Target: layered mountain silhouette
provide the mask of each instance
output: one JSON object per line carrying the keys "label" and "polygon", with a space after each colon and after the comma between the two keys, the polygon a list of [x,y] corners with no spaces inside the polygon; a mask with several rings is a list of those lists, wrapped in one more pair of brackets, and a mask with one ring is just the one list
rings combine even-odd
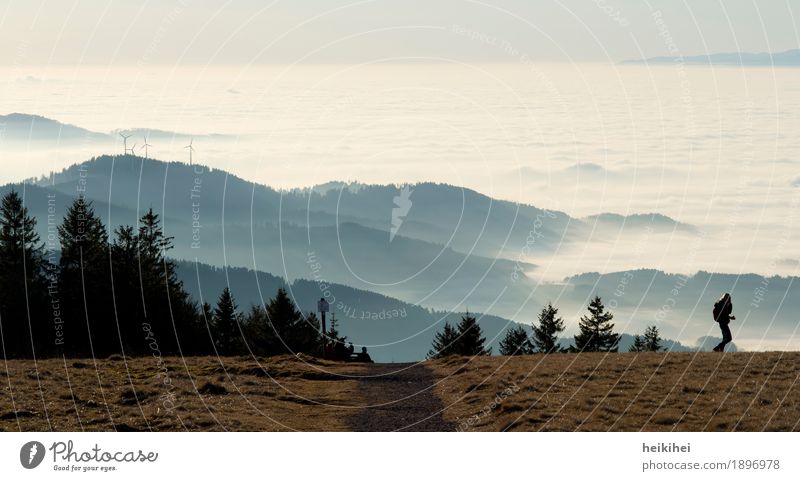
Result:
{"label": "layered mountain silhouette", "polygon": [[[337,321],[340,332],[356,345],[366,345],[379,361],[411,361],[423,359],[429,350],[434,333],[441,329],[444,322],[457,323],[463,313],[432,310],[379,294],[339,284],[322,284],[304,279],[298,279],[290,283],[277,276],[244,268],[219,268],[196,262],[183,261],[178,263],[178,272],[188,292],[199,301],[208,301],[225,287],[229,287],[242,308],[247,309],[250,305],[263,306],[278,288],[284,288],[303,312],[313,311],[319,298],[324,295],[330,302],[331,313]],[[506,319],[488,314],[477,314],[489,347],[498,353],[499,343],[506,330],[519,324]],[[703,336],[692,346],[668,339],[663,340],[663,347],[675,352],[710,351],[721,339],[711,336]],[[619,345],[620,351],[626,351],[633,343],[633,335],[622,334]],[[559,344],[566,349],[572,342],[572,336],[564,336]],[[727,349],[734,352],[737,348],[733,342]]]}
{"label": "layered mountain silhouette", "polygon": [[12,113],[5,115],[0,115],[0,140],[9,143],[23,143],[36,142],[38,147],[57,145],[66,145],[78,143],[89,144],[98,143],[103,145],[120,140],[119,133],[123,133],[139,139],[146,135],[149,140],[187,140],[191,138],[212,138],[216,140],[224,140],[226,136],[218,134],[202,135],[143,128],[134,128],[109,132],[97,132],[74,125],[38,115],[22,113]]}
{"label": "layered mountain silhouette", "polygon": [[7,142],[44,142],[59,141],[68,142],[101,141],[112,139],[111,135],[92,131],[73,125],[61,122],[41,116],[21,113],[12,113],[7,115],[0,115],[0,123],[3,132],[2,141]]}
{"label": "layered mountain silhouette", "polygon": [[[238,266],[269,272],[287,279],[314,279],[335,282],[444,310],[472,308],[483,312],[496,305],[501,316],[512,317],[514,311],[537,299],[530,296],[540,283],[530,276],[537,266],[527,260],[537,256],[550,256],[569,243],[602,234],[602,228],[619,235],[619,228],[640,229],[651,224],[660,230],[685,226],[655,214],[614,219],[614,223],[599,219],[575,219],[562,212],[494,199],[469,189],[442,184],[424,183],[407,186],[330,183],[306,189],[281,191],[247,181],[225,171],[128,155],[99,157],[71,167],[26,186],[26,202],[35,214],[46,214],[48,195],[55,195],[55,209],[59,217],[72,197],[81,192],[91,200],[107,225],[135,224],[142,212],[151,207],[163,215],[165,232],[175,238],[174,257],[217,265]],[[395,199],[404,188],[409,188],[407,214],[397,217]]]}
{"label": "layered mountain silhouette", "polygon": [[[357,346],[367,346],[375,359],[382,361],[412,361],[424,359],[429,350],[435,332],[441,329],[444,322],[457,323],[464,312],[436,311],[376,293],[333,283],[322,284],[305,279],[297,279],[290,283],[277,276],[244,268],[220,268],[193,262],[183,261],[178,263],[178,275],[183,279],[185,287],[194,299],[213,302],[225,286],[230,288],[240,306],[246,311],[251,305],[264,306],[280,287],[285,288],[300,310],[305,313],[315,311],[318,300],[324,296],[330,303],[328,322],[334,317],[338,325],[338,330]],[[516,325],[511,321],[497,316],[476,313],[489,346],[496,351],[506,329]]]}
{"label": "layered mountain silhouette", "polygon": [[722,53],[678,57],[672,56],[664,56],[622,61],[622,64],[672,64],[679,62],[687,64],[702,65],[743,66],[770,66],[793,67],[800,66],[800,49],[792,49],[781,52],[762,52],[758,53],[744,52]]}
{"label": "layered mountain silhouette", "polygon": [[182,277],[197,299],[214,300],[223,286],[240,278],[233,292],[242,306],[264,302],[282,282],[297,292],[298,303],[308,311],[324,291],[320,286],[337,286],[349,307],[369,313],[388,312],[405,305],[406,318],[346,319],[341,309],[342,330],[363,344],[388,345],[386,353],[396,360],[418,359],[441,324],[442,312],[483,312],[489,341],[509,325],[509,320],[529,325],[545,303],[553,301],[567,322],[567,336],[573,333],[590,297],[600,294],[616,315],[617,331],[634,334],[655,323],[668,339],[689,339],[719,335],[710,308],[722,292],[732,292],[738,324],[731,326],[736,339],[791,339],[800,311],[800,284],[793,278],[701,273],[686,277],[654,270],[578,274],[554,283],[536,279],[537,266],[526,259],[558,255],[563,246],[605,232],[618,234],[644,229],[693,231],[694,227],[658,214],[623,216],[604,214],[581,220],[560,212],[495,199],[466,188],[428,182],[407,186],[330,183],[305,189],[277,190],[245,180],[220,169],[128,156],[100,156],[36,180],[0,188],[2,194],[13,188],[21,192],[43,239],[47,239],[74,197],[83,192],[107,226],[135,225],[142,213],[151,207],[162,216],[165,233],[175,239],[171,256],[191,263],[181,266]]}
{"label": "layered mountain silhouette", "polygon": [[684,232],[695,233],[698,231],[697,227],[687,223],[679,222],[667,216],[658,213],[646,214],[634,214],[626,216],[610,213],[606,213],[586,217],[585,220],[589,222],[594,222],[598,227],[609,228],[619,230],[626,229],[630,230],[636,228],[650,229],[654,232]]}

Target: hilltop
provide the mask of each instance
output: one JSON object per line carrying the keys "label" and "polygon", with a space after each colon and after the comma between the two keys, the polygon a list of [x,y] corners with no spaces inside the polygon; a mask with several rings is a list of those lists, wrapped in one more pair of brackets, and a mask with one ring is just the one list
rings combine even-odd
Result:
{"label": "hilltop", "polygon": [[416,364],[340,364],[299,355],[264,358],[231,357],[159,358],[84,360],[7,361],[2,375],[8,378],[9,388],[0,392],[0,430],[109,431],[290,431],[389,431],[396,430],[473,431],[800,431],[800,392],[796,369],[800,353],[727,353],[564,354],[509,357],[450,358]]}

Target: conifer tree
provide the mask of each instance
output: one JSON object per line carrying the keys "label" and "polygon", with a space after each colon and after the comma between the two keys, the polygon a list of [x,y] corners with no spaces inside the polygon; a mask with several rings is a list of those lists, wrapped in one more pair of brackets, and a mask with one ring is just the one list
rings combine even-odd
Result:
{"label": "conifer tree", "polygon": [[120,350],[118,333],[114,315],[110,278],[108,233],[100,218],[96,215],[92,206],[83,196],[78,196],[69,207],[62,222],[57,229],[61,250],[59,265],[60,278],[59,289],[67,346],[67,350],[74,355],[105,357],[109,354]]}
{"label": "conifer tree", "polygon": [[574,336],[575,345],[574,348],[579,352],[618,352],[619,334],[613,333],[614,325],[611,321],[613,318],[613,313],[605,311],[605,308],[600,297],[596,296],[590,303],[588,307],[589,316],[582,316],[579,323],[579,334]]}
{"label": "conifer tree", "polygon": [[456,350],[458,338],[459,337],[458,330],[452,326],[449,322],[445,321],[442,331],[436,333],[433,340],[432,347],[427,356],[429,359],[442,358],[451,355],[457,354]]}
{"label": "conifer tree", "polygon": [[558,310],[550,303],[541,310],[538,319],[538,323],[533,325],[533,342],[539,352],[546,353],[550,353],[558,351],[558,335],[564,331],[565,327],[563,319],[557,316]]}
{"label": "conifer tree", "polygon": [[533,347],[528,337],[528,333],[523,326],[517,326],[508,329],[504,337],[499,346],[500,354],[506,356],[531,354],[533,351]]}
{"label": "conifer tree", "polygon": [[279,288],[275,297],[270,302],[266,309],[268,321],[274,333],[276,341],[274,348],[276,353],[295,353],[299,352],[316,353],[321,346],[319,322],[314,314],[310,314],[306,317],[296,308],[295,304],[288,295],[285,289]]}
{"label": "conifer tree", "polygon": [[279,288],[275,297],[271,299],[266,309],[267,317],[277,339],[279,346],[276,345],[278,352],[289,352],[289,348],[287,344],[291,337],[290,333],[295,324],[300,321],[302,315],[297,309],[284,288]]}
{"label": "conifer tree", "polygon": [[138,230],[126,225],[115,230],[116,238],[111,248],[116,313],[123,336],[123,346],[132,353],[144,353],[150,351],[141,334],[141,327],[144,322],[150,323],[153,334],[157,336],[159,349],[162,354],[176,354],[189,355],[199,353],[209,353],[211,349],[204,320],[196,305],[192,301],[177,276],[175,263],[165,255],[172,247],[172,238],[165,236],[161,227],[159,217],[151,208],[141,217]]}
{"label": "conifer tree", "polygon": [[276,347],[278,343],[275,333],[270,324],[264,308],[259,305],[252,305],[244,320],[244,327],[246,338],[251,349],[254,354],[264,356],[271,355],[278,351]]}
{"label": "conifer tree", "polygon": [[240,328],[241,318],[238,308],[228,287],[225,287],[218,300],[216,307],[213,312],[212,322],[214,341],[218,354],[223,355],[233,355],[244,354],[246,350],[242,337]]}
{"label": "conifer tree", "polygon": [[[300,322],[295,326],[291,340],[291,345],[294,352],[307,353],[305,354],[315,355],[319,353],[321,348],[322,338],[320,334],[320,322],[314,312],[309,312],[305,317],[301,318]],[[332,315],[332,322],[335,322],[335,315]],[[340,337],[340,340],[344,341],[347,337]]]}
{"label": "conifer tree", "polygon": [[159,215],[154,212],[150,207],[147,212],[140,218],[138,232],[139,256],[144,261],[159,263],[163,261],[165,253],[173,247],[173,237],[168,237],[164,235],[160,220]]}
{"label": "conifer tree", "polygon": [[634,336],[633,344],[629,348],[629,352],[642,352],[646,350],[645,342],[643,337],[638,334]]}
{"label": "conifer tree", "polygon": [[662,340],[659,333],[657,326],[653,325],[648,327],[645,331],[643,341],[645,345],[645,350],[653,352],[662,351],[663,349],[661,344]]}
{"label": "conifer tree", "polygon": [[[203,302],[201,309],[201,322],[205,324],[210,324],[213,318],[213,309],[208,302]],[[252,309],[256,309],[256,306],[252,306],[251,311],[252,313]]]}
{"label": "conifer tree", "polygon": [[60,265],[62,269],[86,270],[91,269],[97,269],[108,263],[108,237],[106,229],[102,222],[95,213],[91,202],[85,200],[84,196],[78,196],[68,208],[62,224],[57,227],[61,249]]}
{"label": "conifer tree", "polygon": [[[338,329],[338,322],[335,317],[335,315],[332,315],[330,321],[330,326],[326,334],[324,341],[326,344],[326,353],[338,359],[344,359],[348,357],[348,353],[346,344],[347,340],[347,336],[340,336]],[[308,314],[313,316],[313,313]]]}
{"label": "conifer tree", "polygon": [[47,342],[46,300],[48,264],[44,256],[44,246],[35,230],[36,220],[30,216],[18,193],[12,190],[0,200],[0,330],[4,348],[3,357],[25,357],[54,350],[53,342]]}
{"label": "conifer tree", "polygon": [[144,294],[146,316],[159,324],[164,332],[163,339],[164,351],[176,354],[191,354],[203,349],[204,344],[199,342],[203,330],[198,318],[197,306],[192,302],[176,272],[175,262],[167,257],[167,252],[173,248],[173,238],[165,235],[158,215],[150,208],[140,219],[138,233],[139,263]]}
{"label": "conifer tree", "polygon": [[456,353],[460,355],[467,356],[490,355],[491,349],[486,350],[485,345],[486,340],[482,335],[482,330],[475,317],[468,312],[462,318],[457,327],[459,336],[456,345]]}
{"label": "conifer tree", "polygon": [[119,328],[123,353],[138,354],[144,353],[146,348],[143,342],[141,323],[144,318],[143,303],[143,292],[139,277],[140,273],[138,262],[138,238],[133,227],[129,226],[119,226],[114,233],[114,239],[111,245],[111,284],[114,309],[114,318]]}

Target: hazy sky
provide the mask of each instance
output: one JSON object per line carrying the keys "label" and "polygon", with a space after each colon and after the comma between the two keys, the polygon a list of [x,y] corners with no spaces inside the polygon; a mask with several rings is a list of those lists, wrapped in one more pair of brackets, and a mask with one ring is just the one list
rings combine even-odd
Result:
{"label": "hazy sky", "polygon": [[[728,51],[779,51],[798,47],[797,21],[800,17],[800,0],[494,0],[478,1],[456,0],[293,0],[289,1],[245,0],[165,0],[153,1],[103,0],[0,0],[0,64],[20,66],[38,64],[123,64],[292,63],[298,61],[317,63],[355,63],[380,59],[423,56],[463,61],[518,61],[523,55],[534,61],[619,61],[624,59],[668,54],[670,44],[682,54]],[[662,22],[657,24],[653,13],[660,11]]]}

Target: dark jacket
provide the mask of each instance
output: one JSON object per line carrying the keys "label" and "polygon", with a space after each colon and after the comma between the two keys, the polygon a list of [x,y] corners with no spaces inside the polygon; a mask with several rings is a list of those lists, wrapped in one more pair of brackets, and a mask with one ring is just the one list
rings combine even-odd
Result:
{"label": "dark jacket", "polygon": [[730,318],[732,311],[732,303],[729,298],[725,301],[718,301],[718,304],[715,304],[714,314],[715,318],[715,321],[721,324],[726,324],[730,323]]}

